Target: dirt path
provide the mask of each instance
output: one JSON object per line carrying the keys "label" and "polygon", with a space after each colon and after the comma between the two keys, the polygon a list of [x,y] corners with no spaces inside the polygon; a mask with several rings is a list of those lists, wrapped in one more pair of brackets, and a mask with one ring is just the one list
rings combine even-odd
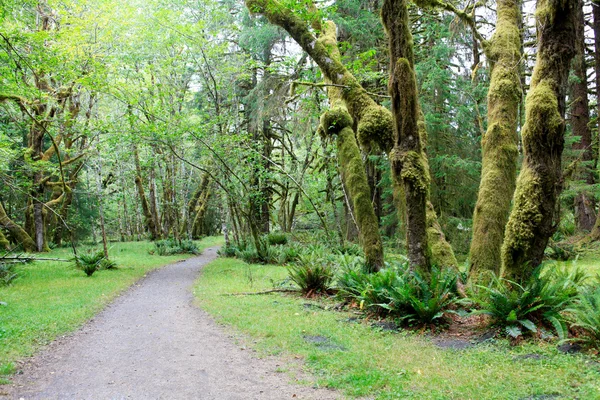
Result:
{"label": "dirt path", "polygon": [[216,257],[216,248],[209,248],[201,256],[167,266],[153,273],[119,298],[93,320],[75,334],[57,342],[27,363],[13,385],[9,389],[9,397],[29,399],[214,399],[329,399],[340,398],[335,392],[292,384],[286,374],[277,372],[278,362],[272,359],[256,359],[249,350],[242,350],[227,333],[206,314],[193,305],[192,285],[202,266]]}

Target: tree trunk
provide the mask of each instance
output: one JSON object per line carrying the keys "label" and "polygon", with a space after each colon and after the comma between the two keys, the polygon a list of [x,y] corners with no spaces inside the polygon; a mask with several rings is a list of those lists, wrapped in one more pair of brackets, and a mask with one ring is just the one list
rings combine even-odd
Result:
{"label": "tree trunk", "polygon": [[145,220],[146,227],[150,235],[151,240],[157,240],[159,236],[153,215],[151,211],[150,206],[146,197],[142,181],[141,172],[142,174],[138,151],[136,146],[133,147],[133,152],[136,170],[135,182],[140,200]]}
{"label": "tree trunk", "polygon": [[536,10],[538,51],[530,88],[526,101],[526,120],[522,135],[524,159],[517,183],[514,199],[514,204],[508,223],[502,252],[503,274],[509,278],[519,281],[525,281],[542,261],[543,254],[549,239],[554,232],[559,216],[557,212],[557,202],[562,186],[561,156],[564,147],[565,115],[565,96],[570,64],[575,52],[575,28],[577,0],[538,0]]}
{"label": "tree trunk", "polygon": [[510,211],[511,200],[515,189],[518,151],[518,137],[517,133],[519,109],[522,97],[519,65],[522,59],[520,26],[522,17],[519,0],[498,0],[497,5],[497,19],[496,30],[487,49],[486,54],[491,64],[491,79],[488,94],[488,128],[482,140],[482,171],[478,197],[473,216],[473,232],[470,253],[471,276],[475,278],[482,271],[500,272],[501,262],[501,251],[506,225]]}
{"label": "tree trunk", "polygon": [[[330,109],[324,112],[321,116],[319,132],[324,135],[336,136],[337,154],[341,177],[349,198],[359,232],[360,241],[364,251],[367,267],[372,272],[378,271],[383,265],[384,260],[383,253],[383,246],[380,234],[378,221],[374,211],[367,175],[355,134],[352,128],[354,122],[342,99],[342,89],[335,87],[328,87],[328,94],[330,105]],[[336,59],[340,59],[340,54],[337,48],[336,27],[333,22],[327,22],[323,27],[322,36],[318,39],[319,43],[329,47],[331,56]]]}
{"label": "tree trunk", "polygon": [[[594,179],[591,169],[591,164],[593,160],[592,139],[589,126],[590,119],[589,112],[587,68],[585,58],[585,24],[583,6],[583,1],[579,0],[577,10],[575,48],[576,53],[573,62],[573,68],[576,79],[572,84],[571,126],[573,135],[578,139],[573,145],[574,149],[579,151],[581,162],[575,177],[578,181],[583,181],[588,185],[594,184]],[[574,200],[575,220],[579,231],[592,231],[596,218],[594,210],[595,206],[593,196],[585,186],[576,195]]]}
{"label": "tree trunk", "polygon": [[[597,108],[596,113],[598,117],[596,118],[598,137],[600,137],[600,0],[593,0],[592,3],[593,23],[594,38],[594,60],[596,95],[596,100]],[[600,240],[600,211],[596,218],[596,220],[590,236],[592,240]]]}
{"label": "tree trunk", "polygon": [[25,252],[36,252],[36,244],[29,234],[22,228],[11,220],[7,215],[3,206],[0,201],[0,227],[8,231],[13,239],[17,244],[22,246]]}

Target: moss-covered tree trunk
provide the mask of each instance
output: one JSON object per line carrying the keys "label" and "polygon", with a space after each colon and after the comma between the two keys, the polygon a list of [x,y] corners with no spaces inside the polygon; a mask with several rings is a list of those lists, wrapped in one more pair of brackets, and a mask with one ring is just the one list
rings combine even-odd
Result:
{"label": "moss-covered tree trunk", "polygon": [[35,252],[37,249],[36,244],[29,234],[20,226],[12,221],[7,215],[3,206],[0,201],[0,228],[2,228],[9,232],[11,237],[16,243],[22,246],[24,251],[29,252]]}
{"label": "moss-covered tree trunk", "polygon": [[210,178],[208,174],[204,174],[201,182],[200,189],[200,194],[198,197],[192,213],[190,214],[190,218],[193,218],[191,226],[192,238],[194,239],[198,239],[205,234],[204,229],[204,221],[206,213],[208,206],[208,202],[210,198],[211,194],[210,185]]}
{"label": "moss-covered tree trunk", "polygon": [[[322,114],[320,129],[321,133],[336,137],[337,153],[340,172],[345,190],[347,192],[350,204],[359,233],[359,239],[364,250],[367,267],[373,272],[377,271],[383,266],[384,260],[383,246],[379,230],[379,224],[374,209],[366,170],[353,128],[354,122],[342,98],[342,89],[330,86],[328,90],[330,109]],[[329,21],[321,26],[322,34],[317,42],[329,48],[332,58],[339,60],[341,56],[337,47],[336,27],[333,22]]]}
{"label": "moss-covered tree trunk", "polygon": [[521,34],[520,27],[522,18],[519,0],[498,0],[497,5],[497,17],[496,30],[491,40],[485,47],[487,56],[491,64],[491,77],[488,95],[488,128],[482,139],[482,171],[478,197],[473,216],[473,233],[470,251],[471,276],[475,276],[482,271],[490,270],[499,273],[501,265],[501,251],[506,225],[510,211],[511,201],[515,188],[518,148],[518,139],[517,132],[519,109],[522,97],[520,76],[521,50]]}
{"label": "moss-covered tree trunk", "polygon": [[570,64],[575,52],[575,27],[577,0],[538,0],[536,8],[538,51],[529,92],[526,99],[526,120],[522,136],[524,159],[517,183],[512,209],[506,231],[502,252],[503,274],[508,277],[520,281],[527,279],[533,270],[541,263],[544,251],[550,237],[554,233],[558,217],[557,208],[557,199],[562,187],[561,157],[564,146],[564,130],[565,96]]}
{"label": "moss-covered tree trunk", "polygon": [[419,114],[416,79],[413,68],[414,62],[412,35],[410,31],[407,5],[406,0],[386,0],[383,4],[381,16],[389,38],[390,66],[389,92],[391,96],[393,121],[393,149],[390,155],[394,180],[402,185],[405,198],[408,256],[412,267],[429,270],[430,266],[430,252],[428,243],[426,210],[430,180],[428,167],[424,154],[418,123]]}
{"label": "moss-covered tree trunk", "polygon": [[[576,53],[573,62],[573,68],[576,78],[572,84],[571,122],[572,132],[576,139],[573,148],[580,152],[579,156],[581,161],[576,178],[590,185],[594,184],[594,177],[591,170],[591,164],[593,159],[592,140],[589,124],[590,120],[589,110],[587,68],[585,57],[585,25],[583,5],[583,1],[579,0],[577,10],[575,47]],[[593,195],[586,189],[579,190],[574,199],[575,219],[578,230],[590,232],[594,226],[596,217],[594,209],[595,207]]]}
{"label": "moss-covered tree trunk", "polygon": [[353,121],[345,107],[339,102],[333,102],[330,110],[325,112],[321,118],[321,128],[324,133],[336,136],[337,152],[340,168],[340,173],[350,199],[359,233],[360,241],[364,251],[367,265],[370,271],[375,272],[383,266],[383,248],[378,223],[371,200],[371,194],[364,165],[352,126]]}
{"label": "moss-covered tree trunk", "polygon": [[10,244],[8,240],[0,230],[0,250],[7,250],[10,248]]}

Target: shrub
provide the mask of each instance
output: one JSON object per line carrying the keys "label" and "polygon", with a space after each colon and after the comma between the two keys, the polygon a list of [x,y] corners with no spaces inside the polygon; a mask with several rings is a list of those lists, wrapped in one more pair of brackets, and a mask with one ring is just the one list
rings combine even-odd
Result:
{"label": "shrub", "polygon": [[201,254],[195,242],[191,240],[185,240],[166,239],[162,240],[154,241],[155,251],[158,255],[165,256],[176,254]]}
{"label": "shrub", "polygon": [[280,248],[279,254],[277,262],[280,264],[286,264],[290,262],[294,262],[298,259],[300,255],[300,251],[297,247],[293,246],[286,246]]}
{"label": "shrub", "polygon": [[581,342],[586,345],[600,350],[600,287],[584,289],[577,298],[573,305],[565,310],[568,314],[568,318],[572,327],[577,328],[580,334],[578,337],[567,340]]}
{"label": "shrub", "polygon": [[89,277],[93,275],[93,273],[100,269],[102,261],[105,259],[104,254],[101,250],[97,252],[92,254],[81,254],[75,255],[73,259],[75,264],[75,267],[81,270]]}
{"label": "shrub", "polygon": [[308,254],[299,257],[295,265],[288,267],[288,272],[291,280],[295,282],[299,286],[302,293],[308,297],[315,295],[328,293],[330,291],[333,278],[333,273],[326,259],[322,258],[317,254]]}
{"label": "shrub", "polygon": [[550,241],[544,253],[546,257],[553,260],[564,261],[568,261],[576,256],[576,252],[575,247],[573,244],[565,242],[558,242]]}
{"label": "shrub", "polygon": [[267,236],[267,240],[270,246],[271,245],[284,245],[288,243],[288,238],[285,233],[281,232],[272,232],[274,233],[269,233]]}
{"label": "shrub", "polygon": [[431,324],[442,317],[449,309],[449,307],[457,302],[457,298],[456,294],[457,288],[458,274],[449,269],[441,269],[433,268],[429,277],[425,277],[415,271],[411,274],[411,278],[405,292],[408,296],[408,310],[405,317],[409,322],[415,321],[421,323]]}
{"label": "shrub", "polygon": [[363,251],[361,247],[359,245],[352,243],[346,243],[348,244],[340,245],[336,246],[332,249],[334,253],[346,255],[359,256],[363,255]]}
{"label": "shrub", "polygon": [[228,245],[222,246],[217,252],[218,255],[222,257],[227,257],[232,258],[237,256],[239,250],[236,245],[235,245],[231,243]]}
{"label": "shrub", "polygon": [[578,288],[583,282],[585,275],[581,270],[576,269],[569,271],[565,269],[553,269],[544,274],[541,273],[542,268],[538,267],[527,282],[522,285],[506,279],[494,277],[488,287],[479,286],[482,290],[481,297],[475,299],[482,309],[477,312],[490,315],[493,319],[493,324],[504,328],[507,335],[517,338],[523,335],[523,327],[529,333],[538,333],[540,328],[549,326],[554,328],[560,338],[565,338],[567,333],[566,326],[560,313],[571,304],[577,295]]}
{"label": "shrub", "polygon": [[14,263],[0,263],[0,286],[7,286],[11,284],[19,275],[15,272]]}
{"label": "shrub", "polygon": [[376,273],[369,274],[357,264],[343,269],[338,278],[337,286],[340,296],[359,302],[361,308],[380,315],[389,315],[404,321],[426,324],[436,323],[452,305],[457,302],[456,289],[458,274],[450,270],[439,270],[434,268],[428,277],[415,271],[411,271],[406,263],[388,263],[385,268]]}

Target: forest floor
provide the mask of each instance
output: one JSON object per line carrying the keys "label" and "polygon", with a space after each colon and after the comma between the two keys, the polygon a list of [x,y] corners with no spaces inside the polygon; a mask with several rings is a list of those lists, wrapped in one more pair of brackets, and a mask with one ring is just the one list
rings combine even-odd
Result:
{"label": "forest floor", "polygon": [[0,387],[2,394],[12,398],[189,398],[216,399],[279,399],[290,398],[331,399],[341,397],[336,392],[290,383],[291,375],[297,380],[306,378],[300,373],[283,374],[288,368],[279,368],[282,361],[271,358],[259,358],[240,341],[215,323],[210,316],[195,306],[191,288],[201,268],[216,257],[216,248],[209,248],[200,256],[169,265],[153,272],[116,300],[76,333],[61,338],[26,362],[15,377],[13,384]]}
{"label": "forest floor", "polygon": [[[250,345],[261,354],[302,359],[308,370],[316,377],[318,385],[338,390],[349,396],[366,396],[381,400],[404,399],[516,399],[600,399],[600,361],[598,357],[558,346],[555,339],[524,341],[515,344],[485,328],[477,328],[477,317],[462,319],[445,330],[438,331],[403,329],[392,320],[379,320],[355,308],[340,309],[338,299],[327,297],[309,299],[288,293],[267,292],[274,287],[286,287],[289,283],[287,268],[276,265],[250,265],[238,259],[220,258],[203,268],[195,290],[200,306],[220,321],[253,338]],[[592,264],[592,257],[585,262]]]}

